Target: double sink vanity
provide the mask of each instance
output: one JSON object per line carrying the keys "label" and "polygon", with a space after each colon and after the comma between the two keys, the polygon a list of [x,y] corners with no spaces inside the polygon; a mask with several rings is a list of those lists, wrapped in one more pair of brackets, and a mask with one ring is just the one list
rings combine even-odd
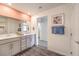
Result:
{"label": "double sink vanity", "polygon": [[0,35],[0,56],[8,56],[15,55],[20,52],[25,50],[31,47],[35,44],[35,34],[33,33],[24,34],[20,35],[15,33],[10,33],[12,34],[6,34]]}
{"label": "double sink vanity", "polygon": [[[31,22],[31,15],[29,15],[19,11],[19,13],[17,9],[16,11],[14,8],[7,6],[9,5],[4,4],[0,4],[1,9],[0,12],[0,56],[8,56],[15,55],[20,52],[25,50],[31,47],[35,44],[35,33],[31,33],[31,31],[34,31],[33,24],[33,22]],[[12,12],[7,12],[7,11],[11,11]],[[4,9],[7,8],[9,9]],[[6,34],[7,33],[9,34]]]}
{"label": "double sink vanity", "polygon": [[11,56],[16,55],[16,54],[21,52],[31,47],[35,44],[35,34],[33,33],[31,33],[32,28],[31,27],[31,22],[26,19],[17,20],[16,18],[13,18],[5,16],[0,16],[0,56]]}

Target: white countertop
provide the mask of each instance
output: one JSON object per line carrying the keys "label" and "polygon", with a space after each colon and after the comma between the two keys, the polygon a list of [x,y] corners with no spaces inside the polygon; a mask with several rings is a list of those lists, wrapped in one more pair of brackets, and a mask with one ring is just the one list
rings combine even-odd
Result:
{"label": "white countertop", "polygon": [[10,34],[4,34],[0,35],[0,40],[2,40],[11,38],[20,37],[16,34],[12,34],[14,33]]}
{"label": "white countertop", "polygon": [[29,33],[20,35],[15,33],[11,33],[9,34],[4,34],[0,35],[0,40],[2,40],[12,38],[20,37],[28,35],[31,35],[35,33]]}

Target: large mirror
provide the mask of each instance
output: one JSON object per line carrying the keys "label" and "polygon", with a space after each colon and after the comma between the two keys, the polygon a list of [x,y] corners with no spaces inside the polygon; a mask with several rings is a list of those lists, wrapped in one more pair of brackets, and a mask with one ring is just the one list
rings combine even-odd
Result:
{"label": "large mirror", "polygon": [[30,31],[30,23],[25,21],[22,21],[19,25],[18,31],[21,31],[21,33],[29,33]]}
{"label": "large mirror", "polygon": [[0,17],[0,34],[15,33],[20,32],[22,32],[26,33],[30,32],[30,29],[29,22],[24,21],[20,21],[12,18],[1,16]]}

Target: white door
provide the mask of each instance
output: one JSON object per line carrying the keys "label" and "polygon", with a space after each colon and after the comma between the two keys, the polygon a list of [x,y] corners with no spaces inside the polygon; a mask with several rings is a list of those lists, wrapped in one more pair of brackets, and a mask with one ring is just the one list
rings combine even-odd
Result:
{"label": "white door", "polygon": [[10,56],[11,54],[11,46],[8,42],[8,44],[0,45],[0,56]]}
{"label": "white door", "polygon": [[12,52],[11,50],[12,55],[14,55],[20,52],[21,48],[20,50],[20,40],[16,40],[18,41],[12,42]]}

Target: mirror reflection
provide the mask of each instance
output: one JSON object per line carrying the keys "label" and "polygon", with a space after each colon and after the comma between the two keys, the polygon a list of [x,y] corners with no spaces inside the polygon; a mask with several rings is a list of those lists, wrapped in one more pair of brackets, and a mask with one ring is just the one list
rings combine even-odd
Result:
{"label": "mirror reflection", "polygon": [[27,33],[31,30],[29,30],[30,26],[29,28],[29,22],[25,21],[20,21],[16,19],[11,18],[2,16],[0,16],[0,34],[5,34],[9,33],[7,34],[12,33],[19,33],[17,32],[22,33]]}

